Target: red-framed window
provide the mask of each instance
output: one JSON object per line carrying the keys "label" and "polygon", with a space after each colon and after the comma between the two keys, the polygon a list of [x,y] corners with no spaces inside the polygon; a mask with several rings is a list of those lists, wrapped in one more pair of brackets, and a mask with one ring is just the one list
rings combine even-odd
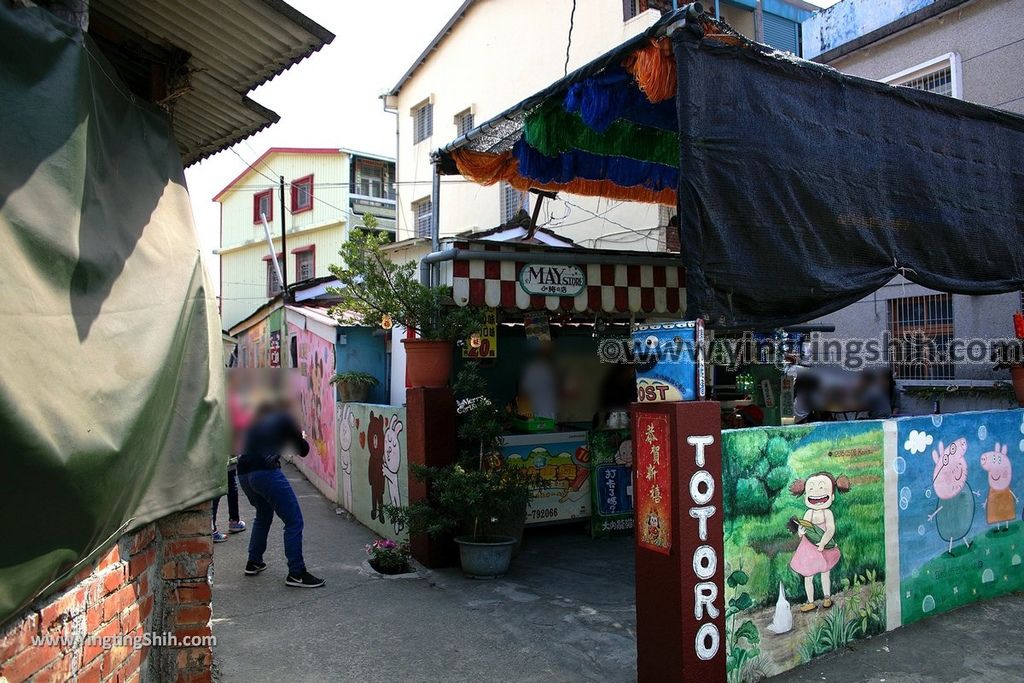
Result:
{"label": "red-framed window", "polygon": [[313,206],[313,174],[291,181],[291,212],[294,214],[312,210]]}
{"label": "red-framed window", "polygon": [[300,282],[315,277],[315,245],[308,245],[293,249],[291,253],[295,255],[295,281]]}
{"label": "red-framed window", "polygon": [[[278,276],[274,261],[269,255],[263,257],[263,260],[266,264],[267,275],[266,280],[267,285],[266,290],[266,296],[271,299],[281,293],[283,289],[281,281]],[[279,252],[276,255],[279,262],[283,265],[283,253]]]}
{"label": "red-framed window", "polygon": [[264,191],[258,192],[253,195],[253,223],[257,224],[261,223],[260,214],[264,213],[269,224],[273,219],[273,190],[269,189]]}

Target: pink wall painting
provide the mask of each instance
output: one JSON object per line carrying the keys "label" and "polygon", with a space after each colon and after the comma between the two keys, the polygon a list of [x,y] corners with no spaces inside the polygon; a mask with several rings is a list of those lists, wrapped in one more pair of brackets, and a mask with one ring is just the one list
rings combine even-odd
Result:
{"label": "pink wall painting", "polygon": [[330,381],[334,373],[335,363],[335,353],[334,344],[311,332],[289,323],[289,332],[296,340],[298,366],[296,380],[303,427],[311,448],[307,458],[296,458],[292,460],[317,488],[334,500],[337,496],[335,424],[335,391]]}

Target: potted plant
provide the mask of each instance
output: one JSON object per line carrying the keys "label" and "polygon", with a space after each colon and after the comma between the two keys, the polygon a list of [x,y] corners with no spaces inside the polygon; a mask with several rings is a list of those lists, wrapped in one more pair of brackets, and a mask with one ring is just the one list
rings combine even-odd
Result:
{"label": "potted plant", "polygon": [[367,402],[370,389],[379,383],[377,379],[369,373],[360,371],[346,371],[335,375],[330,382],[338,387],[341,402]]}
{"label": "potted plant", "polygon": [[411,466],[411,475],[426,484],[427,497],[404,508],[385,507],[392,520],[408,525],[410,533],[425,533],[438,537],[453,536],[459,547],[462,570],[468,577],[480,579],[495,578],[505,574],[522,535],[527,505],[537,484],[533,475],[524,469],[504,467],[498,451],[504,427],[501,412],[485,394],[486,384],[474,363],[461,370],[455,383],[459,418],[458,433],[462,447],[458,464],[445,467]]}
{"label": "potted plant", "polygon": [[367,544],[365,547],[370,567],[379,573],[387,575],[397,575],[411,572],[409,547],[407,543],[399,543],[390,539],[378,539],[371,544]]}
{"label": "potted plant", "polygon": [[415,332],[417,338],[403,339],[407,357],[407,376],[411,386],[446,386],[451,373],[453,342],[467,338],[481,328],[484,322],[484,314],[477,309],[455,306],[448,287],[432,287],[421,284],[416,276],[417,263],[394,263],[382,249],[390,240],[389,234],[376,230],[376,219],[370,214],[364,214],[364,229],[353,229],[339,252],[344,263],[330,266],[330,271],[342,285],[329,291],[341,300],[330,312],[339,319],[354,314],[365,324],[388,328],[395,323]]}

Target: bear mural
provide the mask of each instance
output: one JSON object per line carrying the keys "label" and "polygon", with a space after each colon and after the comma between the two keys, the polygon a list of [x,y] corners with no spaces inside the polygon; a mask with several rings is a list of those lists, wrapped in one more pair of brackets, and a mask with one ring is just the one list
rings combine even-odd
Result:
{"label": "bear mural", "polygon": [[384,509],[386,505],[400,506],[408,502],[408,465],[406,455],[406,413],[404,407],[355,403],[346,403],[338,410],[342,440],[340,452],[343,458],[340,468],[343,474],[342,483],[348,486],[343,493],[350,501],[346,507],[357,520],[381,536],[398,540],[407,540],[407,530],[389,523]]}

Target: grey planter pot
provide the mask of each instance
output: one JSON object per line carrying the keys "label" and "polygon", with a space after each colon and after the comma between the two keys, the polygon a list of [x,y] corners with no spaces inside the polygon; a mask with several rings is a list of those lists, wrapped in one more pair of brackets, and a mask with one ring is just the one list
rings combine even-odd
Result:
{"label": "grey planter pot", "polygon": [[503,576],[508,570],[511,561],[513,549],[516,543],[516,538],[509,536],[492,536],[480,537],[475,540],[467,535],[454,538],[459,547],[461,564],[464,575],[474,579],[494,579]]}

